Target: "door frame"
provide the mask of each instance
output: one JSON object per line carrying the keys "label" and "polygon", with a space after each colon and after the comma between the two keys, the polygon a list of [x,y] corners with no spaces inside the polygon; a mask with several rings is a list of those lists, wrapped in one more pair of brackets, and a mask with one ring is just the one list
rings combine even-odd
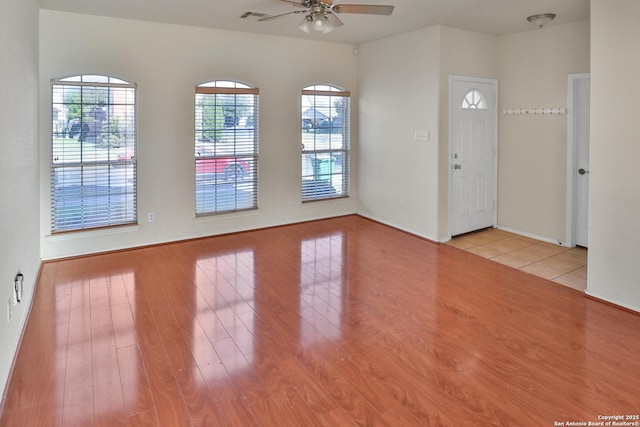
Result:
{"label": "door frame", "polygon": [[567,112],[567,166],[566,223],[565,244],[569,247],[575,247],[577,200],[576,187],[576,178],[575,173],[577,152],[578,146],[574,129],[577,123],[573,108],[574,104],[577,100],[575,92],[575,83],[579,80],[590,80],[590,73],[576,73],[568,75]]}
{"label": "door frame", "polygon": [[448,211],[447,240],[451,240],[452,236],[451,230],[452,216],[453,211],[452,207],[453,203],[453,160],[452,156],[453,148],[453,142],[452,138],[453,132],[453,125],[452,116],[454,104],[452,98],[453,94],[452,90],[453,82],[456,81],[473,82],[491,85],[494,98],[494,104],[487,107],[492,110],[493,117],[492,124],[494,127],[494,141],[492,141],[495,157],[494,168],[491,172],[493,176],[492,183],[495,197],[494,212],[492,221],[493,227],[497,226],[498,190],[498,111],[498,79],[493,79],[476,77],[453,75],[449,75],[448,98],[449,105],[448,112],[448,150],[447,157],[448,179]]}

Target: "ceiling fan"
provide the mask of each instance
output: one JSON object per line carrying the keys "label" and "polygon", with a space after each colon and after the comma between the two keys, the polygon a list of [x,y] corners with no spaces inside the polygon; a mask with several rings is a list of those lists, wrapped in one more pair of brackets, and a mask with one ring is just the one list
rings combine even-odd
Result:
{"label": "ceiling fan", "polygon": [[345,24],[335,15],[340,13],[390,15],[393,11],[395,6],[383,5],[340,4],[333,4],[333,0],[302,0],[298,1],[290,0],[280,0],[302,9],[291,12],[259,19],[259,21],[268,21],[277,19],[287,15],[298,14],[306,14],[299,28],[303,31],[308,32],[315,30],[323,33],[327,33]]}

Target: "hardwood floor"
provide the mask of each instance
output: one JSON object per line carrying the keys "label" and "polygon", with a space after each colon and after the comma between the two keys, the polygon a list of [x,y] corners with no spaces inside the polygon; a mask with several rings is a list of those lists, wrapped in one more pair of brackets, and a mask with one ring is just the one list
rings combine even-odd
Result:
{"label": "hardwood floor", "polygon": [[632,415],[640,413],[640,316],[587,298],[576,291],[446,245],[435,244],[356,216],[334,219],[44,264],[31,313],[2,410],[0,426],[339,426],[362,425],[415,426],[459,425],[552,426],[554,422],[597,421],[600,415]]}

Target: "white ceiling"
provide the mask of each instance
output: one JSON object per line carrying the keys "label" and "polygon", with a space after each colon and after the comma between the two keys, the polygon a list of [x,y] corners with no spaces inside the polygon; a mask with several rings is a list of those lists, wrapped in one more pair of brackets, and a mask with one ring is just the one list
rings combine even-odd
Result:
{"label": "white ceiling", "polygon": [[558,16],[549,26],[589,19],[589,0],[335,0],[335,3],[372,4],[387,4],[396,5],[392,16],[344,14],[338,15],[345,25],[328,34],[306,34],[297,28],[303,15],[290,15],[273,21],[259,22],[255,18],[241,19],[241,15],[246,12],[256,12],[274,15],[298,10],[295,6],[280,0],[40,0],[40,6],[46,9],[177,24],[327,41],[354,45],[417,29],[439,24],[490,34],[501,35],[536,29],[525,20],[527,16],[540,13],[554,13]]}

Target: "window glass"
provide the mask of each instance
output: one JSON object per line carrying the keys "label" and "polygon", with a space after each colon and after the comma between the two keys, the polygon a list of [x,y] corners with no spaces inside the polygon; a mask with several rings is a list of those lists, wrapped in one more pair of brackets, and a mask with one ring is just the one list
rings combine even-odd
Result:
{"label": "window glass", "polygon": [[302,183],[301,193],[303,202],[335,198],[349,196],[350,145],[349,136],[349,107],[350,93],[340,88],[327,85],[313,85],[304,88],[302,92],[301,107]]}
{"label": "window glass", "polygon": [[462,105],[462,109],[487,109],[486,102],[484,97],[481,92],[475,89],[471,89],[464,97]]}
{"label": "window glass", "polygon": [[51,228],[53,233],[59,232],[137,223],[136,173],[136,85],[122,80],[107,76],[93,75],[80,75],[52,80]]}
{"label": "window glass", "polygon": [[258,142],[257,121],[258,89],[239,82],[229,81],[213,81],[196,86],[195,103],[195,177],[196,215],[203,215],[238,211],[257,208],[257,182]]}

